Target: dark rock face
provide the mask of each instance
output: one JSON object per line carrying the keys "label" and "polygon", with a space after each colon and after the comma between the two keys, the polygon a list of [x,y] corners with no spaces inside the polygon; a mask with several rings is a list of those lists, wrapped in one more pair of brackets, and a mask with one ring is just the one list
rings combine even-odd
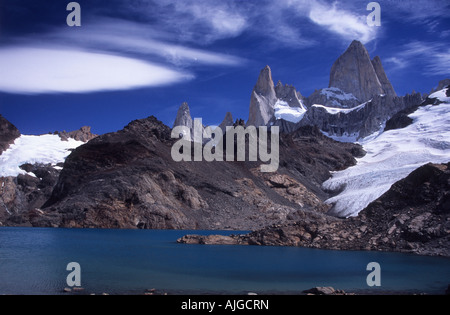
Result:
{"label": "dark rock face", "polygon": [[0,116],[0,154],[7,149],[8,149],[10,144],[14,143],[15,142],[13,141],[21,135],[18,129],[1,115]]}
{"label": "dark rock face", "polygon": [[418,106],[413,106],[413,107],[403,110],[397,113],[391,118],[386,122],[386,126],[384,130],[385,131],[386,131],[405,128],[406,127],[413,123],[413,119],[408,116],[417,110]]}
{"label": "dark rock face", "polygon": [[53,189],[58,179],[59,171],[50,165],[34,164],[25,164],[20,167],[35,176],[25,175],[20,175],[16,177],[12,177],[0,178],[0,188],[1,192],[0,199],[0,225],[14,226],[18,225],[22,226],[27,225],[31,225],[30,220],[44,213],[39,209],[51,195]]}
{"label": "dark rock face", "polygon": [[[296,246],[318,248],[349,250],[375,250],[409,252],[424,255],[437,255],[450,257],[450,163],[442,165],[427,164],[413,172],[406,178],[394,184],[390,190],[371,204],[356,217],[347,219],[338,219],[316,213],[312,214],[304,212],[298,214],[303,219],[281,225],[276,225],[242,236],[233,236],[234,244],[251,245]],[[197,238],[201,241],[201,237],[190,236],[191,243]]]}
{"label": "dark rock face", "polygon": [[323,202],[328,196],[320,187],[321,183],[329,177],[329,171],[345,168],[355,163],[354,155],[361,147],[351,144],[341,144],[323,136],[317,128],[305,127],[291,135],[284,135],[280,141],[280,167],[278,173],[260,173],[258,162],[174,162],[170,154],[174,141],[170,137],[171,130],[153,117],[132,122],[121,131],[100,136],[78,148],[68,157],[52,195],[42,209],[44,215],[35,218],[31,223],[35,226],[118,228],[175,229],[257,229],[266,225],[296,219],[298,211],[327,212],[327,207]]}

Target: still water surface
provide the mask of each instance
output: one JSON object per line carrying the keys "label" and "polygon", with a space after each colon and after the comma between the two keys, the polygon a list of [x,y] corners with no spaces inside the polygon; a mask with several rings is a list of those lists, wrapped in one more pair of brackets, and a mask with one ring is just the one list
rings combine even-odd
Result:
{"label": "still water surface", "polygon": [[[357,290],[392,290],[434,293],[442,294],[450,282],[450,259],[394,253],[334,251],[282,247],[180,245],[176,243],[176,239],[187,234],[218,234],[227,235],[238,232],[221,231],[122,230],[19,228],[0,228],[0,294],[59,294],[67,286],[66,278],[69,273],[66,269],[67,263],[76,262],[81,265],[81,285],[88,293],[141,294],[147,289],[154,288],[171,293],[225,293],[238,294],[250,291],[260,293],[297,293],[315,286],[331,286],[348,291]],[[369,262],[378,262],[381,266],[381,287],[376,289],[367,287],[366,278],[369,273],[366,269]]]}

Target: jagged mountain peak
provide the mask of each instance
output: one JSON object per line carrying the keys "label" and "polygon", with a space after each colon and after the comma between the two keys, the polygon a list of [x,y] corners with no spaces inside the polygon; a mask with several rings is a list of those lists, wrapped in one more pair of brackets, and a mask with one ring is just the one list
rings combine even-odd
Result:
{"label": "jagged mountain peak", "polygon": [[271,69],[267,64],[261,71],[256,84],[254,88],[254,90],[257,94],[265,96],[270,99],[275,97],[274,83],[272,77],[272,73]]}
{"label": "jagged mountain peak", "polygon": [[234,126],[234,122],[233,117],[231,113],[232,112],[227,112],[223,120],[219,126],[218,126],[222,131],[225,135],[226,129],[226,127],[230,126],[230,127]]}
{"label": "jagged mountain peak", "polygon": [[249,127],[250,125],[257,126],[263,126],[267,125],[274,120],[274,105],[277,100],[274,83],[272,77],[271,67],[267,66],[262,69],[257,80],[257,82],[252,92],[250,104],[249,118],[247,124]]}
{"label": "jagged mountain peak", "polygon": [[374,96],[383,94],[386,95],[397,96],[390,82],[387,77],[381,62],[381,60],[378,56],[371,60],[370,56],[364,45],[361,42],[354,40],[345,52],[336,60],[331,69],[329,87],[338,88],[347,93],[353,94],[361,103],[369,100]]}
{"label": "jagged mountain peak", "polygon": [[183,102],[179,108],[177,114],[173,127],[181,126],[185,126],[191,129],[193,128],[193,121],[190,113],[190,109],[188,104],[187,102]]}
{"label": "jagged mountain peak", "polygon": [[364,51],[368,54],[366,47],[361,42],[357,40],[353,40],[351,44],[350,45],[347,50],[352,50],[352,49]]}

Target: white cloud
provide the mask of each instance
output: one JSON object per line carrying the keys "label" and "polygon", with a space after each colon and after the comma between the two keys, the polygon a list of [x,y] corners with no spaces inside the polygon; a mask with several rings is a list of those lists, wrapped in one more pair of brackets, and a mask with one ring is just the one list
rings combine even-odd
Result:
{"label": "white cloud", "polygon": [[312,1],[309,14],[311,21],[340,36],[348,40],[357,39],[364,43],[370,42],[376,38],[378,28],[367,25],[367,15],[363,15],[359,16],[346,10],[337,8],[337,4],[336,2],[331,5],[321,3],[317,1]]}
{"label": "white cloud", "polygon": [[53,48],[27,47],[20,47],[0,48],[0,68],[3,74],[0,78],[0,90],[5,92],[30,94],[41,93],[78,93],[113,90],[123,90],[172,84],[182,81],[192,79],[192,75],[151,63],[129,58],[101,53]]}

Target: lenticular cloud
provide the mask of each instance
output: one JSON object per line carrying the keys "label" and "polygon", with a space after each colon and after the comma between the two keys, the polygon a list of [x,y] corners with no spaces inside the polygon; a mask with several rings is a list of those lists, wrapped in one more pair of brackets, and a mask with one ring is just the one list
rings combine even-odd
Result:
{"label": "lenticular cloud", "polygon": [[2,72],[0,79],[0,91],[12,93],[34,94],[45,93],[78,93],[113,90],[123,90],[172,84],[185,80],[192,79],[192,75],[170,69],[165,67],[140,60],[120,56],[74,50],[27,47],[12,47],[0,49],[0,68]]}

